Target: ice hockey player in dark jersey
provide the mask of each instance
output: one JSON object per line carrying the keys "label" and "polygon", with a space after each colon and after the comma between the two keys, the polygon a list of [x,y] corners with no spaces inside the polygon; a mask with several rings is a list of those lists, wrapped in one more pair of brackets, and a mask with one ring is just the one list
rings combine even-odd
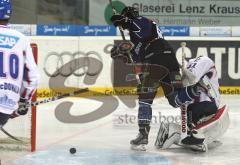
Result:
{"label": "ice hockey player in dark jersey", "polygon": [[[132,46],[130,53],[134,63],[139,64],[152,64],[148,67],[144,67],[144,72],[143,70],[139,72],[139,67],[138,72],[141,82],[138,86],[139,105],[138,114],[138,119],[139,133],[136,139],[131,140],[131,145],[136,146],[148,144],[148,137],[150,129],[150,123],[152,116],[152,110],[151,106],[156,95],[158,86],[162,86],[165,95],[171,105],[175,104],[174,100],[171,96],[173,89],[167,84],[176,84],[181,81],[181,77],[179,71],[179,65],[176,58],[175,53],[172,48],[169,44],[164,38],[161,31],[155,22],[145,17],[139,15],[137,9],[130,7],[125,7],[120,15],[112,15],[111,20],[113,22],[114,26],[118,26],[129,31],[130,39]],[[120,55],[118,54],[125,54],[119,50],[121,50],[121,42],[118,46],[114,46],[111,52],[112,59]],[[157,73],[156,74],[154,67],[159,66],[159,69],[157,71],[161,70],[167,74],[163,74]],[[142,75],[143,71],[144,73],[148,72],[148,75]],[[155,75],[163,75],[165,75],[161,77]]]}

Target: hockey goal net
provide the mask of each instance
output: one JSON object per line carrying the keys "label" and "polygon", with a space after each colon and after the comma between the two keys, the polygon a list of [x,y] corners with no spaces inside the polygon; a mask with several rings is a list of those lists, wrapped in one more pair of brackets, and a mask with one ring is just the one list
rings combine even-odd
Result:
{"label": "hockey goal net", "polygon": [[[31,107],[27,115],[18,117],[13,119],[9,119],[8,123],[3,127],[5,131],[16,138],[21,141],[19,141],[15,140],[8,135],[2,131],[0,131],[0,155],[3,156],[7,156],[10,154],[14,154],[17,152],[31,152],[35,151],[36,147],[36,107]],[[38,49],[36,44],[31,44],[31,45],[36,63],[37,61],[37,55]],[[36,101],[36,93],[33,97],[32,101]]]}

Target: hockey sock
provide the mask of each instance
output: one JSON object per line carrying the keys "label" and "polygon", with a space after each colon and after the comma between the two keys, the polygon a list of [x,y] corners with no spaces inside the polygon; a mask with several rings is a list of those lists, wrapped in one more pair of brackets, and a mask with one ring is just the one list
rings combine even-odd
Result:
{"label": "hockey sock", "polygon": [[144,102],[140,102],[139,104],[138,117],[138,124],[141,125],[149,125],[151,121],[152,117],[152,109],[150,104]]}

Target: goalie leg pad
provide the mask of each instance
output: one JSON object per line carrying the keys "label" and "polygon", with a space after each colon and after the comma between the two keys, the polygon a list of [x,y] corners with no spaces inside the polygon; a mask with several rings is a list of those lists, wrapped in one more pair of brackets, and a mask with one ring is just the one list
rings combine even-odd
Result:
{"label": "goalie leg pad", "polygon": [[163,146],[163,145],[167,139],[168,138],[169,130],[169,124],[167,123],[161,122],[159,130],[157,136],[155,143],[155,146],[158,148],[162,148]]}
{"label": "goalie leg pad", "polygon": [[206,138],[206,143],[209,144],[214,141],[221,137],[227,130],[229,126],[230,122],[229,117],[228,110],[227,106],[223,106],[225,107],[220,108],[217,113],[216,113],[214,117],[207,121],[198,125],[193,129],[195,129],[200,133],[204,134],[204,135]]}
{"label": "goalie leg pad", "polygon": [[171,148],[169,147],[173,144],[178,144],[181,138],[180,135],[180,125],[173,123],[167,123],[161,122],[161,123],[157,136],[155,143],[156,148],[160,149],[164,149]]}

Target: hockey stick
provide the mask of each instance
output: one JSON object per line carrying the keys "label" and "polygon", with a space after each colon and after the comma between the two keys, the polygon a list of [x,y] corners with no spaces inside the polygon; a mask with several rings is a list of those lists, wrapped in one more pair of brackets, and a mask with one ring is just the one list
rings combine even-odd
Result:
{"label": "hockey stick", "polygon": [[[187,104],[185,104],[180,107],[181,111],[181,140],[185,138],[187,135]],[[184,50],[186,46],[186,42],[181,42],[182,52],[182,67],[181,65],[182,72],[183,74],[183,70],[185,66],[185,59],[186,53],[185,55],[185,50]]]}
{"label": "hockey stick", "polygon": [[[109,0],[109,2],[111,7],[114,15],[118,14],[114,6],[113,6],[112,0]],[[119,29],[123,40],[126,41],[126,39],[123,30],[121,26],[119,26]],[[131,59],[130,59],[131,60]],[[132,62],[132,61],[131,62]]]}
{"label": "hockey stick", "polygon": [[187,105],[183,105],[180,107],[181,111],[181,139],[185,139],[183,138],[187,137]]}
{"label": "hockey stick", "polygon": [[44,100],[32,102],[32,103],[28,105],[29,107],[32,106],[38,106],[38,105],[47,103],[51,102],[64,98],[77,95],[81,93],[87,92],[90,90],[87,88],[82,88],[84,89],[80,89],[75,91],[71,93],[68,93],[61,95],[49,98],[48,98]]}
{"label": "hockey stick", "polygon": [[[41,104],[47,103],[58,100],[64,98],[77,95],[81,93],[88,92],[89,90],[88,88],[84,88],[79,90],[78,90],[71,93],[68,93],[61,95],[50,98],[44,100],[32,102],[32,103],[27,105],[27,107],[40,105]],[[12,139],[16,141],[23,142],[23,141],[15,137],[9,133],[1,126],[0,127],[1,131],[11,138]]]}
{"label": "hockey stick", "polygon": [[182,70],[183,70],[185,66],[185,62],[186,54],[185,52],[186,42],[181,42],[182,54],[182,67],[181,65]]}
{"label": "hockey stick", "polygon": [[[118,14],[114,6],[113,5],[112,0],[109,0],[110,5],[114,14],[114,15]],[[124,33],[124,32],[121,26],[119,26],[119,30],[123,40],[126,41],[126,39]],[[141,81],[139,76],[137,72],[136,74],[135,77],[136,75],[136,80],[138,84],[141,84]],[[133,58],[132,57],[130,53],[128,53],[128,58],[129,58],[131,63],[134,64]]]}
{"label": "hockey stick", "polygon": [[9,133],[2,127],[0,127],[1,131],[9,137],[14,140],[19,142],[23,142],[23,141],[15,137]]}

